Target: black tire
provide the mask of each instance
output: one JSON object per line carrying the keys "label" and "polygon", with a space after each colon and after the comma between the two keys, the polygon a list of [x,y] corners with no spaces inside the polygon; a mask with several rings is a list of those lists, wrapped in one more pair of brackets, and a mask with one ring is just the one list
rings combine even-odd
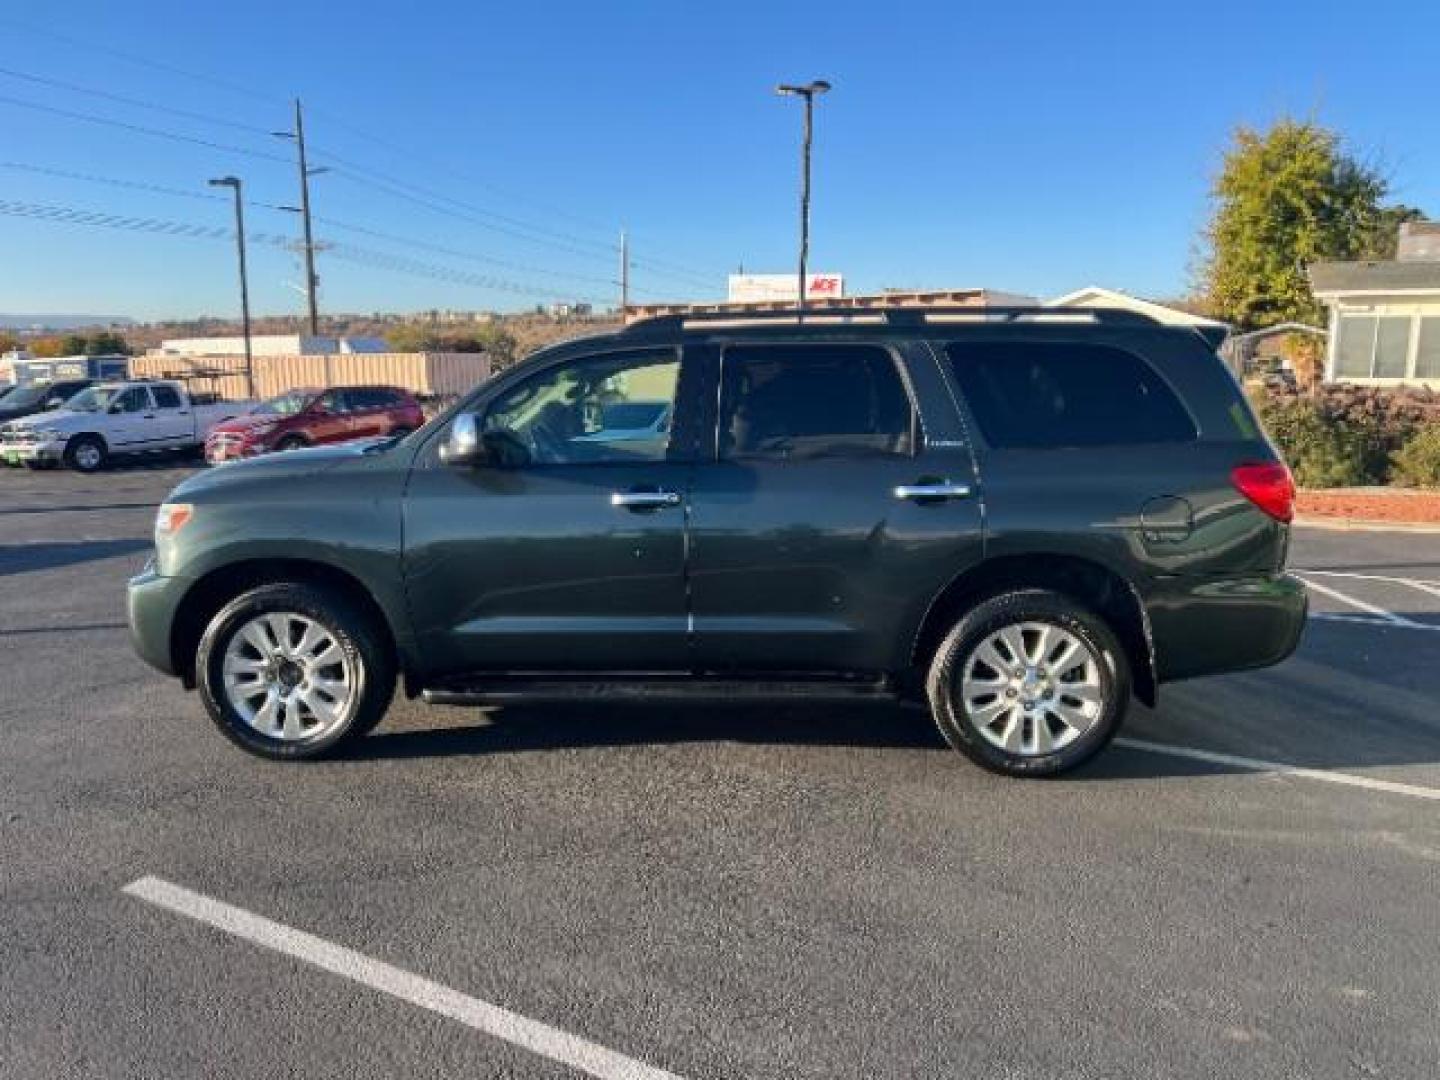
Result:
{"label": "black tire", "polygon": [[109,457],[108,448],[103,438],[93,434],[81,434],[69,440],[63,453],[64,464],[70,469],[82,473],[94,473],[103,469],[108,462]]}
{"label": "black tire", "polygon": [[275,446],[276,452],[284,452],[306,448],[309,444],[302,436],[293,434],[285,436],[278,441]]}
{"label": "black tire", "polygon": [[[948,744],[988,770],[1012,776],[1035,777],[1055,776],[1081,765],[1109,744],[1120,728],[1131,697],[1131,672],[1125,649],[1104,619],[1067,596],[1043,589],[1012,591],[987,599],[965,614],[942,642],[932,661],[927,680],[927,695],[935,721]],[[958,688],[966,661],[985,640],[1004,627],[1023,622],[1045,623],[1068,631],[1098,658],[1097,669],[1102,705],[1091,726],[1068,743],[1049,753],[1023,754],[996,745],[984,735],[966,707]],[[1033,724],[1047,719],[1017,721]]]}
{"label": "black tire", "polygon": [[[366,612],[333,590],[301,583],[278,583],[257,587],[231,600],[212,618],[198,646],[196,661],[197,684],[208,714],[226,737],[249,753],[275,760],[296,760],[320,757],[370,732],[383,717],[393,697],[396,680],[395,658],[385,633]],[[224,693],[223,670],[225,651],[234,637],[254,616],[272,612],[293,612],[320,623],[353,664],[357,689],[339,724],[318,738],[292,741],[269,737],[249,725]]]}

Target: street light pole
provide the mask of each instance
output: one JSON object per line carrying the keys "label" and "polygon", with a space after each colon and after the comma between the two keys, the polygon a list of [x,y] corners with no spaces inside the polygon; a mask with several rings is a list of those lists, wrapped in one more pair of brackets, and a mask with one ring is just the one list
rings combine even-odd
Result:
{"label": "street light pole", "polygon": [[831,89],[831,84],[824,80],[814,80],[804,85],[783,84],[777,87],[777,93],[783,96],[801,96],[804,102],[800,218],[800,242],[798,276],[798,315],[803,319],[806,303],[807,266],[809,246],[811,167],[814,97]]}
{"label": "street light pole", "polygon": [[248,280],[243,208],[243,185],[239,178],[232,176],[208,180],[211,186],[232,188],[234,195],[234,201],[241,296],[242,320],[247,397],[252,400],[256,397],[253,366],[251,321],[248,291]]}

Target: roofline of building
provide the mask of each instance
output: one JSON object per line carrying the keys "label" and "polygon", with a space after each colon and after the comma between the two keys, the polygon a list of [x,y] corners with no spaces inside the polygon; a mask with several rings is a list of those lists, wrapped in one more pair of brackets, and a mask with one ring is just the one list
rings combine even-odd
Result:
{"label": "roofline of building", "polygon": [[[983,306],[987,296],[1003,297],[1012,301],[1017,294],[982,287],[949,289],[894,291],[825,299],[817,302],[815,306],[862,310],[901,307],[950,306],[959,305]],[[738,314],[795,311],[796,299],[777,299],[771,300],[690,302],[631,304],[621,313],[626,322],[667,315],[706,314]]]}
{"label": "roofline of building", "polygon": [[1162,312],[1183,314],[1194,325],[1228,328],[1229,324],[1219,320],[1197,315],[1163,304],[1132,295],[1118,290],[1095,285],[1089,285],[1043,302],[1046,307],[1058,307],[1071,306],[1078,300],[1090,294],[1097,294],[1102,298],[1115,304],[1133,306],[1153,315]]}

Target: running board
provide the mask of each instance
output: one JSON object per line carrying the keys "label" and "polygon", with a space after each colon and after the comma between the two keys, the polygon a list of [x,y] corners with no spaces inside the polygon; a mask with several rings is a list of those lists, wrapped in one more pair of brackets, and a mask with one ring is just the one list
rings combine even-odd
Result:
{"label": "running board", "polygon": [[513,702],[560,702],[597,701],[623,703],[689,701],[750,703],[807,700],[884,700],[896,697],[896,688],[890,679],[871,676],[791,676],[778,678],[644,675],[605,678],[591,674],[498,676],[455,681],[423,689],[420,696],[427,703],[441,705],[498,705]]}

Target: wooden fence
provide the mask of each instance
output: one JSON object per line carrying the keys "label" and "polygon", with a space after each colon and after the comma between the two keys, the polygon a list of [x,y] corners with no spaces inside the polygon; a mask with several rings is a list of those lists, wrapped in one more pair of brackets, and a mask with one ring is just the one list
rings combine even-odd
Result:
{"label": "wooden fence", "polygon": [[[424,398],[460,396],[488,377],[491,369],[488,355],[469,353],[389,353],[385,354],[340,354],[328,356],[255,356],[253,362],[256,398],[267,398],[298,387],[385,385],[405,388]],[[195,391],[216,393],[230,401],[248,397],[243,357],[198,357],[158,354],[134,358],[131,362],[132,376],[139,378],[196,378]]]}

